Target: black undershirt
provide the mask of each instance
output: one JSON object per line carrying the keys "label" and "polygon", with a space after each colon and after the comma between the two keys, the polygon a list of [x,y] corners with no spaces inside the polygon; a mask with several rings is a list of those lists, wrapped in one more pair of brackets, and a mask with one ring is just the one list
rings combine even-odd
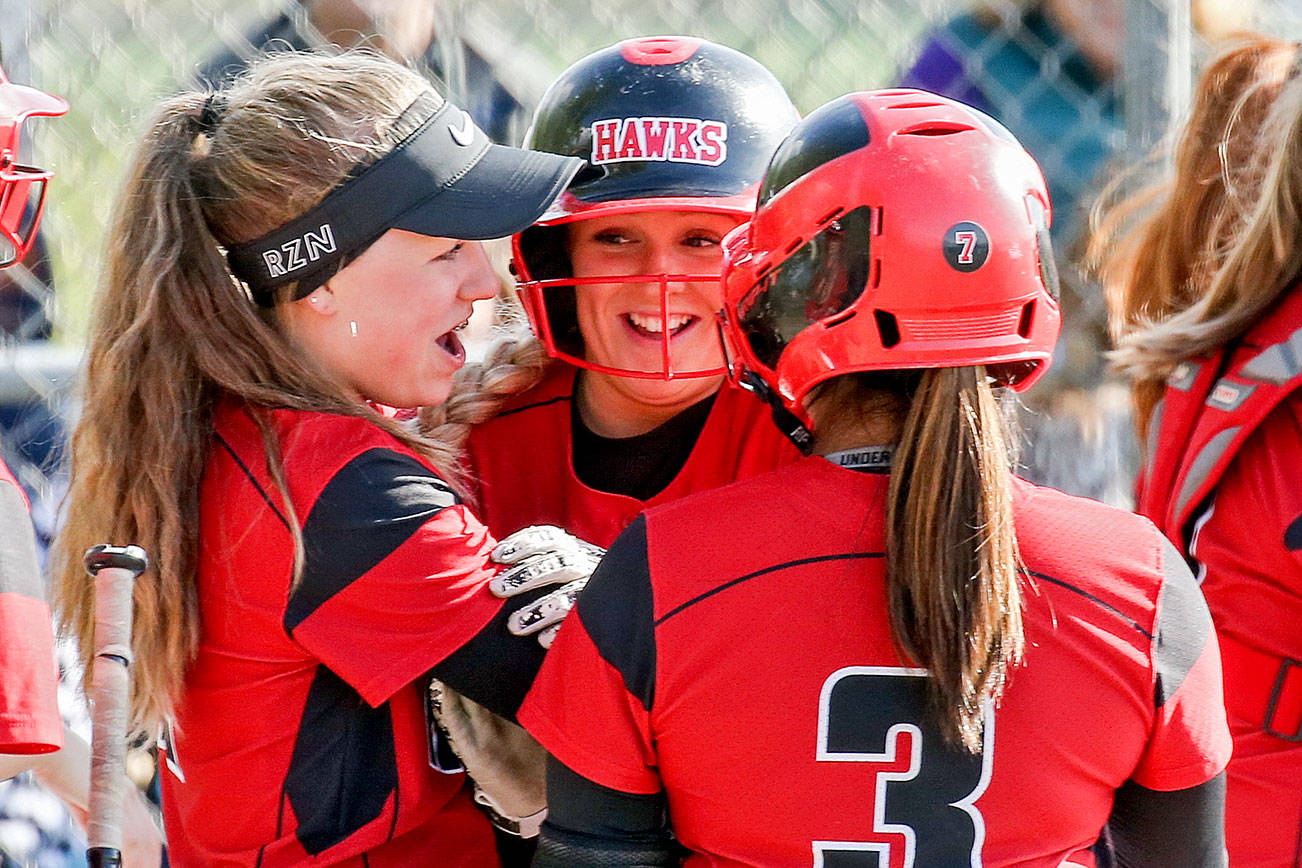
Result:
{"label": "black undershirt", "polygon": [[711,395],[646,433],[624,438],[607,438],[592,432],[582,421],[576,399],[571,406],[572,446],[573,464],[577,478],[588,487],[605,492],[629,496],[641,501],[648,500],[665,489],[683,468],[694,447],[712,408],[715,395]]}

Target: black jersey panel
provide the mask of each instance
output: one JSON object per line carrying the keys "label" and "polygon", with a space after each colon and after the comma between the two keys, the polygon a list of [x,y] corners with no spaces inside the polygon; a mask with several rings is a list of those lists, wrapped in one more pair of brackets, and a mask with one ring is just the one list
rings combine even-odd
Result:
{"label": "black jersey panel", "polygon": [[344,840],[380,816],[389,797],[396,790],[398,782],[393,727],[388,703],[372,709],[354,690],[326,667],[319,666],[308,694],[285,782],[285,793],[299,822],[295,833],[307,853],[315,855]]}
{"label": "black jersey panel", "polygon": [[603,659],[620,673],[628,690],[650,711],[654,697],[656,648],[654,632],[653,601],[648,560],[645,516],[639,515],[613,543],[593,574],[580,597],[576,611],[586,631]]}
{"label": "black jersey panel", "polygon": [[362,576],[398,548],[438,512],[459,502],[459,498],[444,481],[414,458],[389,449],[373,448],[356,456],[331,479],[308,514],[303,529],[305,560],[302,578],[291,597],[285,613],[285,627],[291,631],[327,601]]}
{"label": "black jersey panel", "polygon": [[1153,657],[1156,670],[1155,704],[1159,709],[1175,694],[1186,676],[1205,649],[1213,628],[1209,611],[1196,581],[1180,553],[1164,538],[1162,555],[1164,578],[1158,601]]}
{"label": "black jersey panel", "polygon": [[575,402],[571,410],[572,458],[575,474],[581,482],[599,491],[628,496],[646,502],[669,486],[686,464],[696,446],[715,402],[716,393],[677,414],[653,430],[632,437],[607,438],[593,432],[584,424]]}
{"label": "black jersey panel", "polygon": [[508,625],[510,615],[556,589],[550,585],[511,598],[479,633],[433,668],[431,674],[463,695],[498,715],[514,722],[518,711],[543,661],[545,650],[533,636],[517,636],[510,633]]}
{"label": "black jersey panel", "polygon": [[553,757],[549,757],[547,768],[548,817],[543,824],[538,858],[532,863],[537,868],[568,868],[575,865],[595,865],[625,868],[660,868],[681,864],[668,828],[666,798],[664,792],[644,794],[622,792],[602,786],[574,772]]}
{"label": "black jersey panel", "polygon": [[1224,834],[1225,775],[1223,772],[1203,784],[1186,789],[1164,792],[1149,789],[1129,781],[1117,790],[1108,829],[1117,868],[1224,868],[1228,863]]}
{"label": "black jersey panel", "polygon": [[1284,540],[1285,548],[1289,551],[1302,551],[1302,514],[1295,518],[1286,529],[1284,536]]}
{"label": "black jersey panel", "polygon": [[578,774],[550,755],[547,762],[548,821],[555,826],[572,831],[595,835],[663,835],[667,829],[667,803],[664,791],[652,794],[630,793],[608,788]]}

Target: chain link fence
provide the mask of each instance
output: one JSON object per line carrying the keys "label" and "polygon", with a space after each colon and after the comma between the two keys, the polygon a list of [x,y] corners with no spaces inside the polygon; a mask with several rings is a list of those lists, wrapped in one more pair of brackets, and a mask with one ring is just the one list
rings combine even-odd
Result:
{"label": "chain link fence", "polygon": [[[916,0],[301,0],[0,0],[0,56],[12,79],[62,95],[73,104],[68,116],[31,122],[28,155],[56,171],[38,254],[7,273],[0,289],[0,430],[6,458],[45,505],[55,499],[62,433],[72,409],[69,393],[87,324],[109,211],[125,162],[150,108],[163,95],[253,57],[263,43],[309,45],[379,33],[384,48],[420,67],[498,139],[519,143],[530,109],[550,80],[571,61],[623,37],[657,33],[689,33],[718,41],[754,55],[774,71],[804,112],[846,91],[909,83],[956,95],[1004,120],[1042,162],[1055,200],[1055,237],[1066,280],[1066,334],[1050,396],[1071,389],[1086,414],[1118,402],[1085,400],[1101,383],[1102,308],[1098,290],[1073,267],[1089,204],[1111,174],[1134,161],[1166,131],[1169,113],[1178,113],[1201,49],[1190,33],[1190,10],[1175,0],[996,0],[982,3]],[[1253,26],[1283,35],[1302,35],[1302,7],[1293,0],[1260,0],[1256,3],[1196,1],[1193,17],[1211,31]],[[1095,481],[1054,480],[1076,490],[1125,501],[1125,458],[1099,470]],[[1126,451],[1124,435],[1104,449]]]}
{"label": "chain link fence", "polygon": [[[1135,457],[1123,388],[1104,379],[1103,312],[1099,292],[1075,265],[1091,200],[1120,169],[1136,165],[1179,117],[1203,46],[1190,25],[1211,33],[1249,26],[1294,39],[1302,36],[1302,4],[1292,0],[1196,0],[1191,8],[1176,0],[638,0],[78,0],[0,0],[0,58],[11,79],[67,97],[73,107],[67,116],[28,124],[27,158],[55,170],[41,243],[27,261],[0,275],[0,441],[5,459],[32,493],[38,527],[51,534],[59,496],[65,434],[77,410],[73,390],[112,201],[140,127],[158,99],[201,78],[212,81],[255,56],[263,45],[302,47],[378,35],[380,47],[420,68],[500,142],[520,143],[532,107],[557,73],[579,57],[627,36],[678,33],[699,35],[748,52],[773,70],[803,112],[847,91],[908,83],[954,95],[995,115],[1014,131],[1045,168],[1055,205],[1054,234],[1064,276],[1065,333],[1052,381],[1037,388],[1037,407],[1026,415],[1033,432],[1025,458],[1032,476],[1061,488],[1125,504]],[[31,831],[33,824],[0,822],[0,850],[23,864],[74,865],[79,853]]]}

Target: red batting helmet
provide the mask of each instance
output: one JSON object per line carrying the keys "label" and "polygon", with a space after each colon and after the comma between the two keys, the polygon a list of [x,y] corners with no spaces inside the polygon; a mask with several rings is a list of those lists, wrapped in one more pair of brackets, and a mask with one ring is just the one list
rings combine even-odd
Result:
{"label": "red batting helmet", "polygon": [[806,116],[779,147],[766,174],[754,218],[724,240],[725,333],[728,342],[730,375],[744,384],[769,393],[808,426],[802,403],[811,388],[826,379],[853,372],[986,365],[992,376],[1019,391],[1031,385],[1049,367],[1060,324],[1056,271],[1049,239],[1050,206],[1040,167],[1007,130],[983,113],[955,101],[919,90],[890,90],[846,95]]}
{"label": "red batting helmet", "polygon": [[[676,371],[670,361],[670,329],[663,329],[662,367],[653,371],[637,371],[610,367],[585,359],[574,310],[575,283],[564,246],[565,224],[598,216],[647,211],[698,211],[751,216],[763,167],[799,116],[781,85],[765,67],[744,53],[700,39],[673,36],[630,39],[586,56],[561,74],[542,98],[524,146],[538,150],[582,157],[591,164],[537,223],[514,237],[514,267],[521,297],[533,328],[551,355],[594,371],[654,379],[717,375],[723,370]],[[670,284],[718,281],[718,275],[657,275],[602,277],[598,282],[660,283],[662,317],[668,319]]]}
{"label": "red batting helmet", "polygon": [[18,164],[21,124],[30,116],[62,116],[68,109],[67,101],[29,87],[11,84],[0,68],[0,267],[8,266],[22,259],[34,239],[43,208],[46,183],[52,176],[51,172]]}

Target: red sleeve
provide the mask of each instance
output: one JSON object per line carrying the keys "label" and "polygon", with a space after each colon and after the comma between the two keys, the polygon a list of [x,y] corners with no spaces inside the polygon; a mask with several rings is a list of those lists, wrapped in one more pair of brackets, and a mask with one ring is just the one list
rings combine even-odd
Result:
{"label": "red sleeve", "polygon": [[621,674],[602,658],[578,618],[570,617],[562,628],[519,714],[519,721],[556,759],[578,774],[605,787],[629,793],[652,794],[662,789],[656,766],[648,711],[626,689]]}
{"label": "red sleeve", "polygon": [[655,677],[655,645],[651,583],[647,564],[645,518],[639,517],[615,540],[580,597],[576,610],[567,618],[519,714],[519,720],[557,760],[582,777],[606,787],[628,793],[651,794],[662,790],[657,768],[651,718]]}
{"label": "red sleeve", "polygon": [[492,596],[486,586],[493,573],[488,556],[495,542],[483,526],[432,471],[413,458],[389,449],[374,448],[352,459],[329,481],[306,517],[303,530],[305,556],[303,573],[288,602],[284,623],[295,640],[351,686],[374,707],[427,672],[476,635],[500,609],[504,601]]}
{"label": "red sleeve", "polygon": [[0,463],[0,568],[0,684],[0,752],[28,754],[52,752],[62,747],[62,724],[57,705],[57,668],[49,607],[42,597],[33,535],[26,509],[26,500],[5,467]]}
{"label": "red sleeve", "polygon": [[22,594],[0,592],[0,635],[5,637],[0,647],[0,753],[35,754],[51,752],[61,748],[63,728],[57,705],[57,669],[49,608],[44,602]]}
{"label": "red sleeve", "polygon": [[1224,705],[1219,647],[1205,601],[1181,555],[1163,539],[1162,554],[1163,580],[1159,594],[1151,656],[1155,676],[1154,695],[1157,706],[1153,733],[1132,779],[1140,785],[1154,790],[1169,791],[1198,786],[1222,771],[1230,759],[1231,743]]}

